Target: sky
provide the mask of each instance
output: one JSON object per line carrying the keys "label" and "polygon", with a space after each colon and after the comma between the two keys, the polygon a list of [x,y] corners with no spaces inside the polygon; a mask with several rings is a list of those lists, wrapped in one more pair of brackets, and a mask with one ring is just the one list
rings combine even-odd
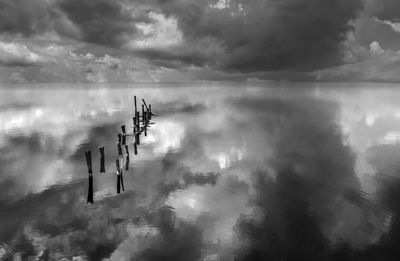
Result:
{"label": "sky", "polygon": [[49,82],[90,83],[173,82],[200,81],[248,81],[271,80],[312,81],[363,81],[400,82],[400,1],[394,0],[151,0],[0,0],[0,83],[44,83]]}

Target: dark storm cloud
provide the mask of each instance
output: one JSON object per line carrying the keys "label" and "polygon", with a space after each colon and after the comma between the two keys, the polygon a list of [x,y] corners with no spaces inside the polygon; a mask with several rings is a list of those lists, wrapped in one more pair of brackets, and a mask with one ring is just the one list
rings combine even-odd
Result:
{"label": "dark storm cloud", "polygon": [[288,68],[303,69],[311,69],[331,65],[340,62],[339,45],[346,37],[347,32],[351,29],[349,22],[355,18],[362,5],[361,0],[335,0],[331,1],[309,0],[294,1],[290,0],[277,1],[273,0],[241,1],[243,0],[229,1],[229,5],[226,9],[211,8],[208,1],[160,1],[159,5],[165,14],[178,18],[179,26],[187,40],[194,43],[208,37],[221,41],[224,51],[221,57],[216,57],[215,64],[225,69],[249,72],[253,71],[276,70]]}
{"label": "dark storm cloud", "polygon": [[51,21],[55,15],[47,1],[39,0],[34,1],[24,0],[0,0],[0,33],[4,33],[15,34],[19,33],[25,36],[28,36],[48,30]]}
{"label": "dark storm cloud", "polygon": [[86,1],[72,0],[60,0],[52,1],[38,0],[34,1],[24,0],[0,0],[0,33],[19,34],[26,36],[31,36],[52,31],[66,37],[106,46],[118,46],[122,43],[131,38],[136,32],[135,22],[148,20],[145,12],[134,17],[130,12],[123,7],[121,1],[111,0],[90,0]]}
{"label": "dark storm cloud", "polygon": [[[210,66],[226,71],[250,72],[287,69],[292,70],[309,70],[341,63],[340,45],[350,30],[349,22],[356,17],[357,13],[362,7],[362,0],[333,0],[329,1],[311,0],[259,0],[251,1],[239,0],[225,1],[225,8],[215,8],[218,1],[198,0],[145,1],[89,0],[84,1],[74,0],[61,0],[50,2],[42,0],[35,1],[19,0],[0,0],[0,32],[12,34],[20,33],[26,36],[52,31],[69,38],[105,46],[120,47],[145,35],[136,25],[141,22],[151,26],[156,22],[149,17],[149,11],[177,20],[179,29],[183,34],[182,42],[169,48],[142,48],[132,53],[153,61],[157,65],[174,68],[183,66],[187,64],[199,66]],[[395,14],[395,9],[399,5],[394,1],[383,1],[389,8],[382,9],[380,17],[388,17]]]}
{"label": "dark storm cloud", "polygon": [[77,26],[80,31],[82,40],[93,43],[104,45],[118,46],[124,42],[136,32],[136,28],[133,23],[135,20],[128,11],[124,9],[120,1],[110,0],[89,0],[85,1],[75,0],[63,0],[58,3],[58,7],[64,12],[69,19],[71,21]]}
{"label": "dark storm cloud", "polygon": [[369,4],[367,6],[371,14],[382,20],[386,20],[394,22],[400,22],[400,2],[396,0],[371,0],[366,2]]}

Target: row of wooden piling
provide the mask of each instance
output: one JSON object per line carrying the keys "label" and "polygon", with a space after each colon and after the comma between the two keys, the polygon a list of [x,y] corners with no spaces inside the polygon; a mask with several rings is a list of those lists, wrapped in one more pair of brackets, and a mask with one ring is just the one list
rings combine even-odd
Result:
{"label": "row of wooden piling", "polygon": [[[125,190],[123,179],[123,168],[127,171],[129,170],[130,157],[129,150],[127,143],[127,136],[133,136],[134,140],[133,144],[134,148],[134,155],[138,155],[138,150],[137,146],[140,145],[140,136],[143,132],[146,137],[147,135],[147,129],[151,122],[152,116],[156,115],[152,113],[151,104],[147,107],[146,101],[142,98],[142,111],[141,115],[137,108],[137,103],[136,96],[134,96],[134,117],[132,118],[133,122],[133,130],[131,135],[126,133],[126,126],[124,125],[121,126],[121,133],[118,133],[117,138],[117,146],[118,156],[122,156],[117,159],[116,158],[117,181],[117,193]],[[92,158],[91,151],[87,150],[85,153],[86,161],[88,169],[89,177],[89,183],[88,192],[87,203],[93,203],[93,179]],[[105,157],[104,146],[99,146],[100,160],[100,173],[105,173]],[[123,166],[123,147],[124,145],[125,151],[125,166]]]}

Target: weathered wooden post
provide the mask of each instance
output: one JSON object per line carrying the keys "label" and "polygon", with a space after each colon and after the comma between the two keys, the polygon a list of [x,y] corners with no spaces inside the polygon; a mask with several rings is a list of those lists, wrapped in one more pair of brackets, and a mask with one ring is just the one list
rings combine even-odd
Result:
{"label": "weathered wooden post", "polygon": [[144,106],[142,103],[142,124],[145,125],[145,113]]}
{"label": "weathered wooden post", "polygon": [[139,116],[139,112],[137,111],[135,112],[136,124],[134,125],[139,126],[140,122]]}
{"label": "weathered wooden post", "polygon": [[128,145],[125,145],[126,155],[126,159],[125,170],[128,170],[129,169],[129,165],[130,161],[129,152]]}
{"label": "weathered wooden post", "polygon": [[148,107],[144,99],[142,99],[142,101],[146,108],[147,111],[148,109]]}
{"label": "weathered wooden post", "polygon": [[134,117],[132,118],[133,122],[133,136],[135,133],[136,127],[135,129],[136,125],[136,117]]}
{"label": "weathered wooden post", "polygon": [[140,132],[137,132],[135,135],[135,143],[138,145],[140,145]]}
{"label": "weathered wooden post", "polygon": [[126,145],[126,130],[125,125],[123,125],[121,126],[122,134],[122,145]]}
{"label": "weathered wooden post", "polygon": [[119,159],[116,159],[117,176],[117,192],[119,195],[120,191],[120,185],[121,187],[120,180],[120,164]]}
{"label": "weathered wooden post", "polygon": [[152,114],[151,104],[149,104],[149,120],[151,120]]}
{"label": "weathered wooden post", "polygon": [[135,111],[135,115],[137,111],[137,103],[136,96],[134,96],[134,101]]}
{"label": "weathered wooden post", "polygon": [[100,146],[102,147],[99,147],[100,155],[100,173],[105,173],[105,163],[104,150],[104,146]]}
{"label": "weathered wooden post", "polygon": [[87,203],[92,203],[93,205],[93,181],[92,164],[91,152],[92,151],[89,150],[85,151],[85,155],[88,169],[89,177],[89,185],[88,190]]}
{"label": "weathered wooden post", "polygon": [[124,188],[123,173],[122,164],[123,166],[123,160],[122,158],[118,159],[120,160],[120,165],[119,163],[120,169],[120,178],[122,190],[122,191],[126,190]]}
{"label": "weathered wooden post", "polygon": [[118,155],[122,155],[122,148],[121,144],[122,138],[122,136],[119,132],[118,137],[118,144],[117,142],[118,148]]}

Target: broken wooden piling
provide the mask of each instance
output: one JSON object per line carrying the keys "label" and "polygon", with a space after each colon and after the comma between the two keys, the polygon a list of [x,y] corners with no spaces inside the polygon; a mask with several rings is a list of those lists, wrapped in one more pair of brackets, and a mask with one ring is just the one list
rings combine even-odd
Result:
{"label": "broken wooden piling", "polygon": [[140,145],[140,131],[136,133],[135,136],[135,143],[136,145]]}
{"label": "broken wooden piling", "polygon": [[137,145],[135,141],[134,144],[134,155],[137,155],[138,153],[137,149]]}
{"label": "broken wooden piling", "polygon": [[122,148],[121,144],[122,138],[122,134],[119,133],[118,136],[118,140],[117,144],[118,148],[118,155],[122,155]]}
{"label": "broken wooden piling", "polygon": [[145,122],[145,113],[144,106],[142,103],[142,123],[144,126]]}
{"label": "broken wooden piling", "polygon": [[122,125],[121,127],[122,133],[122,137],[121,135],[122,139],[122,145],[126,145],[126,130],[125,125]]}
{"label": "broken wooden piling", "polygon": [[92,203],[93,205],[93,180],[92,163],[91,152],[92,151],[89,150],[85,151],[85,155],[88,169],[89,177],[89,183],[88,190],[87,203]]}
{"label": "broken wooden piling", "polygon": [[100,146],[102,147],[99,147],[100,155],[100,173],[105,173],[105,161],[104,150],[104,146]]}
{"label": "broken wooden piling", "polygon": [[152,114],[151,104],[149,104],[149,120],[151,120]]}
{"label": "broken wooden piling", "polygon": [[121,160],[122,159],[116,159],[117,176],[117,193],[119,194],[121,191],[121,187],[122,188],[122,192],[123,190],[124,192],[124,186],[122,170],[121,165],[122,165]]}
{"label": "broken wooden piling", "polygon": [[136,96],[134,96],[134,101],[135,111],[135,115],[137,111],[137,103]]}
{"label": "broken wooden piling", "polygon": [[116,159],[117,176],[117,192],[119,195],[120,191],[120,185],[121,187],[120,180],[120,176],[119,159]]}
{"label": "broken wooden piling", "polygon": [[129,165],[130,161],[129,152],[128,145],[125,145],[126,155],[126,159],[125,163],[126,161],[125,166],[125,170],[129,170]]}

